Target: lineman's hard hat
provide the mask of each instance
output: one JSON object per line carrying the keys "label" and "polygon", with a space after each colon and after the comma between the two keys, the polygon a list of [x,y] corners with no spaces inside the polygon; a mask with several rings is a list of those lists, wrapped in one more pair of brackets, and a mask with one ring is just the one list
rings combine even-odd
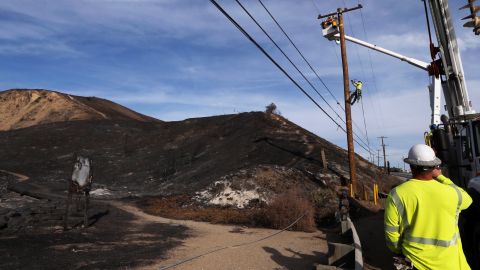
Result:
{"label": "lineman's hard hat", "polygon": [[430,147],[424,144],[418,144],[411,147],[408,154],[408,158],[405,158],[404,161],[405,162],[412,165],[426,167],[432,167],[437,166],[441,164],[441,160],[435,156],[435,154],[434,150]]}

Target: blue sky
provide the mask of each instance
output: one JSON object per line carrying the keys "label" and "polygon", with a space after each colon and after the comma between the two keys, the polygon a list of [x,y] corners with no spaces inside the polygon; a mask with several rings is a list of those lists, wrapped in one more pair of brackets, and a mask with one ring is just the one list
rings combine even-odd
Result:
{"label": "blue sky", "polygon": [[[343,132],[297,90],[294,85],[207,1],[181,0],[174,1],[160,0],[1,0],[0,6],[0,89],[21,88],[43,88],[86,96],[96,96],[112,100],[140,112],[166,121],[222,114],[263,110],[267,104],[274,102],[285,117],[337,145],[345,147],[346,139]],[[379,147],[378,136],[386,136],[387,152],[392,165],[403,166],[401,159],[411,145],[423,141],[423,132],[428,128],[430,115],[427,90],[428,76],[422,71],[402,62],[348,43],[350,77],[364,81],[364,106],[371,147],[375,152]],[[347,34],[424,61],[429,62],[428,41],[422,1],[384,1],[362,0],[363,10],[346,15],[346,30]],[[359,1],[307,0],[296,1],[280,0],[262,0],[298,46],[336,97],[343,101],[342,72],[338,46],[322,37],[317,14],[331,11],[341,6],[355,6]],[[451,1],[451,10],[460,46],[471,101],[478,112],[480,80],[480,38],[469,29],[461,27],[466,11],[458,11],[465,1]],[[343,113],[274,24],[256,0],[241,1],[281,46],[343,118]],[[218,0],[220,4],[285,67],[292,76],[319,101],[320,105],[334,115],[250,20],[233,0]],[[362,136],[363,118],[360,106],[354,106],[355,132]],[[365,152],[356,145],[357,152],[365,156]]]}

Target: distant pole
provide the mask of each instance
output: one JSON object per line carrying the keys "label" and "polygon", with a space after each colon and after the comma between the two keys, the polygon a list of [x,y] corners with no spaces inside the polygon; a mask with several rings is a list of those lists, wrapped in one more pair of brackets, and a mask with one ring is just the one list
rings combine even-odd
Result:
{"label": "distant pole", "polygon": [[405,158],[406,157],[402,156],[403,165],[403,169],[404,173],[406,169],[405,166],[405,162],[403,161]]}
{"label": "distant pole", "polygon": [[340,35],[340,42],[341,52],[343,71],[344,91],[345,105],[345,113],[347,136],[348,155],[349,163],[350,175],[350,179],[352,186],[352,193],[354,197],[357,189],[356,169],[355,162],[355,157],[353,139],[351,111],[350,94],[347,54],[346,49],[344,28],[343,13],[362,8],[360,4],[358,6],[350,9],[344,8],[338,8],[337,11],[326,15],[319,15],[318,19],[329,17],[337,16],[338,23]]}
{"label": "distant pole", "polygon": [[384,164],[384,168],[385,172],[387,168],[386,153],[385,148],[386,145],[384,143],[384,139],[389,137],[382,136],[381,137],[377,137],[381,139],[382,143],[383,152]]}
{"label": "distant pole", "polygon": [[377,154],[378,152],[377,157],[377,167],[381,167],[379,166],[380,158],[380,149],[377,149]]}

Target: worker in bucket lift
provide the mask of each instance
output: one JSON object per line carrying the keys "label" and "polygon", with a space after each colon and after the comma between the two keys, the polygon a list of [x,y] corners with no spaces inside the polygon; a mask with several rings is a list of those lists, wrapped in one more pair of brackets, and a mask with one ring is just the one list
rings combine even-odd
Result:
{"label": "worker in bucket lift", "polygon": [[363,84],[362,81],[358,80],[351,80],[351,81],[354,87],[355,85],[355,90],[353,91],[352,92],[350,96],[350,104],[353,105],[356,101],[361,99],[362,95],[362,88]]}
{"label": "worker in bucket lift", "polygon": [[400,256],[394,258],[395,269],[441,270],[439,269],[459,270],[470,269],[464,254],[458,228],[458,220],[460,212],[470,206],[472,199],[465,191],[457,186],[448,178],[442,175],[440,167],[441,161],[436,157],[432,148],[423,144],[416,144],[409,150],[408,157],[404,161],[409,164],[412,172],[413,178],[392,189],[388,196],[385,208],[384,225],[386,241],[388,248]]}

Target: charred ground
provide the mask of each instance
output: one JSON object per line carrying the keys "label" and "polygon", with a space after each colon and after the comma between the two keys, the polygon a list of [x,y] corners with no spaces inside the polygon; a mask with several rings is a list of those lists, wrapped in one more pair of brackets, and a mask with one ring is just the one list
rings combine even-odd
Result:
{"label": "charred ground", "polygon": [[[255,112],[190,119],[173,122],[166,122],[143,116],[112,102],[96,98],[87,98],[40,90],[12,90],[1,93],[0,115],[4,120],[0,137],[0,249],[7,259],[0,264],[2,268],[36,268],[35,261],[47,264],[50,256],[57,256],[59,265],[71,265],[75,268],[114,268],[147,265],[155,259],[165,256],[166,251],[180,244],[187,235],[187,229],[158,223],[138,225],[137,221],[110,202],[126,199],[150,213],[177,219],[181,218],[224,223],[276,227],[283,221],[290,222],[298,216],[298,212],[315,212],[316,222],[331,221],[338,206],[337,193],[341,185],[348,177],[348,165],[346,151],[294,124],[283,117],[273,113]],[[94,180],[93,191],[93,206],[89,213],[91,227],[80,231],[81,215],[72,219],[73,231],[62,232],[61,228],[67,185],[76,153],[93,159]],[[381,177],[377,167],[356,155],[360,187],[371,189],[371,182],[381,181],[380,188],[385,191],[398,182],[395,178]],[[138,261],[123,261],[121,255],[139,251]],[[322,149],[329,166],[324,167],[321,158]],[[264,212],[268,204],[278,207],[270,212]],[[296,204],[291,203],[301,193],[304,197]],[[291,215],[286,215],[283,207],[293,209]],[[82,253],[82,261],[73,253]],[[277,199],[285,195],[283,203]],[[264,221],[270,214],[273,219]],[[312,227],[312,218],[307,225]],[[43,246],[46,251],[38,252]]]}
{"label": "charred ground", "polygon": [[[308,191],[320,191],[320,204],[330,209],[327,213],[332,214],[337,189],[348,176],[348,165],[346,151],[311,133],[277,114],[257,112],[189,119],[183,121],[165,122],[146,117],[131,111],[114,103],[96,98],[73,97],[61,93],[37,90],[22,91],[10,90],[0,96],[16,95],[35,100],[26,103],[18,109],[25,112],[33,103],[50,102],[57,105],[62,99],[89,104],[92,110],[108,113],[110,119],[70,120],[41,124],[0,132],[0,143],[2,150],[0,157],[1,169],[29,176],[31,183],[48,187],[58,193],[66,186],[71,173],[74,154],[89,156],[93,160],[95,188],[103,188],[105,198],[188,195],[193,203],[203,205],[213,204],[219,206],[232,205],[238,208],[246,208],[267,202],[274,196],[295,187]],[[356,155],[360,186],[372,187],[371,183],[380,179],[378,168]],[[385,176],[380,187],[387,191],[396,180]],[[84,111],[84,106],[80,110],[75,106],[70,109],[70,113],[77,115]],[[328,167],[324,169],[321,157],[322,149],[325,153]],[[136,116],[126,118],[125,110]],[[321,190],[331,190],[335,192],[322,192]],[[48,105],[41,105],[48,111]]]}

